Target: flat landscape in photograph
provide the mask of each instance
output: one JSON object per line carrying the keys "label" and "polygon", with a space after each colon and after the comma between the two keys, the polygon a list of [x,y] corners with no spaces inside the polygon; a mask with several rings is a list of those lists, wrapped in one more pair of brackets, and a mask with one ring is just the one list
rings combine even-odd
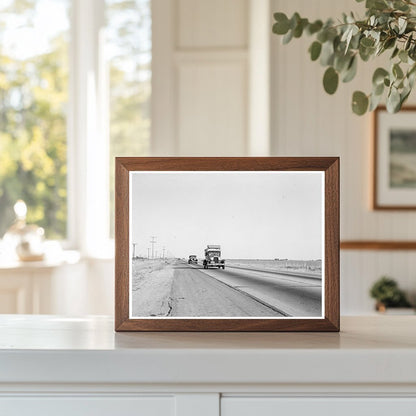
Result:
{"label": "flat landscape in photograph", "polygon": [[147,172],[131,172],[130,287],[130,317],[135,318],[148,317],[185,318],[208,317],[225,318],[238,317],[262,318],[323,317],[323,301],[322,264],[324,244],[324,176],[322,172],[289,172],[247,171]]}
{"label": "flat landscape in photograph", "polygon": [[190,264],[184,259],[132,259],[132,317],[287,317],[320,317],[322,313],[321,295],[322,291],[321,266],[319,261],[263,260],[225,260],[225,269],[213,268],[204,269],[201,259],[195,264]]}

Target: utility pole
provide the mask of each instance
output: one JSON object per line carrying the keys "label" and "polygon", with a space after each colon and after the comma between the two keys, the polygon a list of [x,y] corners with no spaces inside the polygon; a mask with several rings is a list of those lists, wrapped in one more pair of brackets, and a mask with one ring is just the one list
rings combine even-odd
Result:
{"label": "utility pole", "polygon": [[132,243],[133,247],[133,255],[132,257],[134,260],[136,256],[135,251],[136,253],[136,247],[137,243]]}
{"label": "utility pole", "polygon": [[154,259],[154,244],[156,244],[156,238],[155,236],[151,236],[151,238],[150,242],[152,246],[152,259]]}
{"label": "utility pole", "polygon": [[163,247],[163,259],[165,259],[165,247]]}

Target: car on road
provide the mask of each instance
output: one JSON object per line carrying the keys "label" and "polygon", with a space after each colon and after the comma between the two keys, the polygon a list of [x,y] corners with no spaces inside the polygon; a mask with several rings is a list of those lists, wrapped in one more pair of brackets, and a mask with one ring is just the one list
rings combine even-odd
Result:
{"label": "car on road", "polygon": [[189,255],[188,264],[196,264],[198,263],[197,256],[195,255]]}
{"label": "car on road", "polygon": [[203,265],[204,269],[207,269],[211,267],[215,267],[225,269],[225,262],[221,257],[221,247],[218,245],[207,245],[207,247],[205,250],[205,257],[203,261]]}

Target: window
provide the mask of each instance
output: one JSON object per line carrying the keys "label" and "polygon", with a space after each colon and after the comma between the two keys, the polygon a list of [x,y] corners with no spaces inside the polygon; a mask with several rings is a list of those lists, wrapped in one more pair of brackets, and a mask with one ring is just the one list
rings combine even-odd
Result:
{"label": "window", "polygon": [[24,199],[28,206],[28,222],[35,223],[45,228],[47,238],[68,240],[73,247],[82,249],[86,254],[91,254],[91,247],[95,247],[113,235],[114,200],[114,156],[147,155],[150,146],[151,46],[151,0],[2,0],[0,7],[0,239],[13,220],[13,206],[17,199]]}
{"label": "window", "polygon": [[151,85],[151,9],[150,0],[107,0],[106,15],[107,39],[107,52],[109,68],[110,96],[110,219],[110,236],[114,235],[114,156],[141,156],[149,154],[150,140],[150,107]]}
{"label": "window", "polygon": [[0,9],[0,236],[2,236],[14,219],[13,206],[17,199],[24,199],[28,206],[28,221],[44,227],[48,238],[57,238],[62,239],[66,237],[67,212],[67,192],[66,179],[67,161],[66,108],[68,97],[68,75],[69,15],[70,5],[68,0],[35,0],[31,1],[3,0]]}

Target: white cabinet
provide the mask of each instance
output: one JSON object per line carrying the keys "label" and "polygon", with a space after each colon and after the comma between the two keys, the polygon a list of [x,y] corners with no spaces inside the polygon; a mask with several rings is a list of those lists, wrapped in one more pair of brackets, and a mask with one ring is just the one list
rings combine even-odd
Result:
{"label": "white cabinet", "polygon": [[35,416],[39,415],[80,416],[136,416],[140,415],[151,416],[175,416],[175,407],[174,398],[161,396],[157,397],[105,397],[95,396],[83,397],[71,396],[67,397],[45,396],[43,397],[30,397],[0,398],[0,413],[9,416]]}
{"label": "white cabinet", "polygon": [[0,416],[41,416],[57,414],[61,416],[253,416],[392,416],[416,416],[416,316],[397,316],[345,317],[341,319],[341,333],[115,333],[113,320],[105,317],[81,317],[75,318],[41,315],[0,315]]}
{"label": "white cabinet", "polygon": [[78,315],[95,314],[99,315],[110,314],[114,309],[114,293],[113,289],[114,275],[114,259],[80,259],[77,252],[68,251],[63,253],[62,258],[55,261],[23,262],[11,262],[5,263],[0,257],[0,314],[45,314]]}
{"label": "white cabinet", "polygon": [[387,399],[381,398],[301,398],[246,397],[234,398],[224,397],[221,402],[221,416],[266,416],[289,415],[300,416],[304,415],[313,416],[349,416],[353,415],[362,416],[390,416],[395,414],[402,416],[414,416],[416,413],[416,398],[391,398]]}

